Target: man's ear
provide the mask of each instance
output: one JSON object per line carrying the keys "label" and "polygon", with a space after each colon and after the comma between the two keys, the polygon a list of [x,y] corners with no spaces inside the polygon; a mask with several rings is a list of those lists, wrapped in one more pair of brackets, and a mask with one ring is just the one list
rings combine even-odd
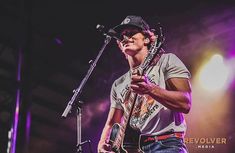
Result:
{"label": "man's ear", "polygon": [[149,38],[145,38],[144,41],[144,42],[146,45],[150,43],[150,39]]}

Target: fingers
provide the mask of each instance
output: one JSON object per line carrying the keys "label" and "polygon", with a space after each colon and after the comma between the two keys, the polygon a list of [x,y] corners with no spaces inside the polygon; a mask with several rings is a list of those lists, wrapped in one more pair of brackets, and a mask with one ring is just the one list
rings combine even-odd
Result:
{"label": "fingers", "polygon": [[148,89],[150,89],[149,85],[147,85],[144,83],[138,83],[136,84],[131,84],[130,88],[131,88],[132,91],[136,93],[141,95],[143,94],[147,94],[151,91]]}
{"label": "fingers", "polygon": [[147,94],[148,92],[149,91],[144,88],[140,88],[139,86],[131,86],[132,91],[138,94],[142,95],[143,94]]}
{"label": "fingers", "polygon": [[131,83],[140,82],[145,82],[146,81],[145,78],[146,80],[145,76],[136,75],[132,75],[131,80],[132,80]]}
{"label": "fingers", "polygon": [[99,146],[98,153],[111,153],[112,152],[111,149],[111,145],[107,143],[109,142],[105,141],[101,146],[100,148]]}
{"label": "fingers", "polygon": [[122,43],[118,40],[116,41],[118,46],[122,52],[124,51],[124,47]]}
{"label": "fingers", "polygon": [[99,153],[115,153],[112,151],[107,151],[103,149],[102,149],[97,152]]}
{"label": "fingers", "polygon": [[131,80],[131,82],[130,87],[133,92],[140,94],[147,94],[149,91],[149,87],[150,85],[147,77],[145,76],[136,75],[132,75]]}

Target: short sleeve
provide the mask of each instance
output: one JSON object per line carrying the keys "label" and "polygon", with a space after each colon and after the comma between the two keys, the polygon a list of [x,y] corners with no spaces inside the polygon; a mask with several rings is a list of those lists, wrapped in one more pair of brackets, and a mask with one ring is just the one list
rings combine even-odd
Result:
{"label": "short sleeve", "polygon": [[166,60],[165,75],[165,80],[167,80],[167,79],[176,77],[181,78],[190,78],[191,76],[191,75],[189,71],[181,60],[175,55],[171,53],[169,55],[168,53],[168,58],[166,58],[167,62]]}
{"label": "short sleeve", "polygon": [[123,111],[123,108],[120,102],[121,101],[117,99],[119,99],[117,93],[117,87],[115,82],[114,82],[111,89],[110,98],[111,105],[109,106],[112,108],[122,109]]}

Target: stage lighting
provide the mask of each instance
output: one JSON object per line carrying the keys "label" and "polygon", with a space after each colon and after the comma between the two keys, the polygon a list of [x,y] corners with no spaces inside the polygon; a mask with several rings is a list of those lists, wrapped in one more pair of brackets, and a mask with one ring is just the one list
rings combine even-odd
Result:
{"label": "stage lighting", "polygon": [[222,90],[227,87],[228,81],[229,71],[229,67],[224,64],[224,60],[222,56],[218,54],[214,54],[209,60],[202,68],[199,75],[199,81],[202,87],[207,90],[210,91],[215,91]]}

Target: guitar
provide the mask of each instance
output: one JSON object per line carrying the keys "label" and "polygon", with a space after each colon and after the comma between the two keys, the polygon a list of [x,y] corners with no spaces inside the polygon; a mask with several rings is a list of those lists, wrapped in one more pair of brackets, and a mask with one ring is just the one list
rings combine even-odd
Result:
{"label": "guitar", "polygon": [[[111,150],[116,153],[125,153],[132,152],[139,153],[143,152],[139,149],[138,141],[139,133],[137,130],[131,130],[131,135],[129,131],[128,132],[128,133],[132,140],[131,141],[129,146],[128,143],[123,143],[124,141],[125,134],[127,129],[131,129],[132,128],[127,128],[130,121],[131,115],[134,109],[136,101],[138,94],[134,93],[129,90],[126,95],[124,102],[126,107],[123,115],[123,119],[122,123],[115,123],[112,127],[111,133],[110,136],[109,143],[111,146]],[[138,70],[140,75],[144,75],[147,69],[150,65],[158,53],[160,52],[162,44],[163,44],[164,40],[162,33],[161,33],[158,38],[151,45],[149,52],[144,61],[140,66]],[[130,147],[130,146],[134,146],[135,147]],[[160,30],[161,32],[161,28],[160,26]]]}

